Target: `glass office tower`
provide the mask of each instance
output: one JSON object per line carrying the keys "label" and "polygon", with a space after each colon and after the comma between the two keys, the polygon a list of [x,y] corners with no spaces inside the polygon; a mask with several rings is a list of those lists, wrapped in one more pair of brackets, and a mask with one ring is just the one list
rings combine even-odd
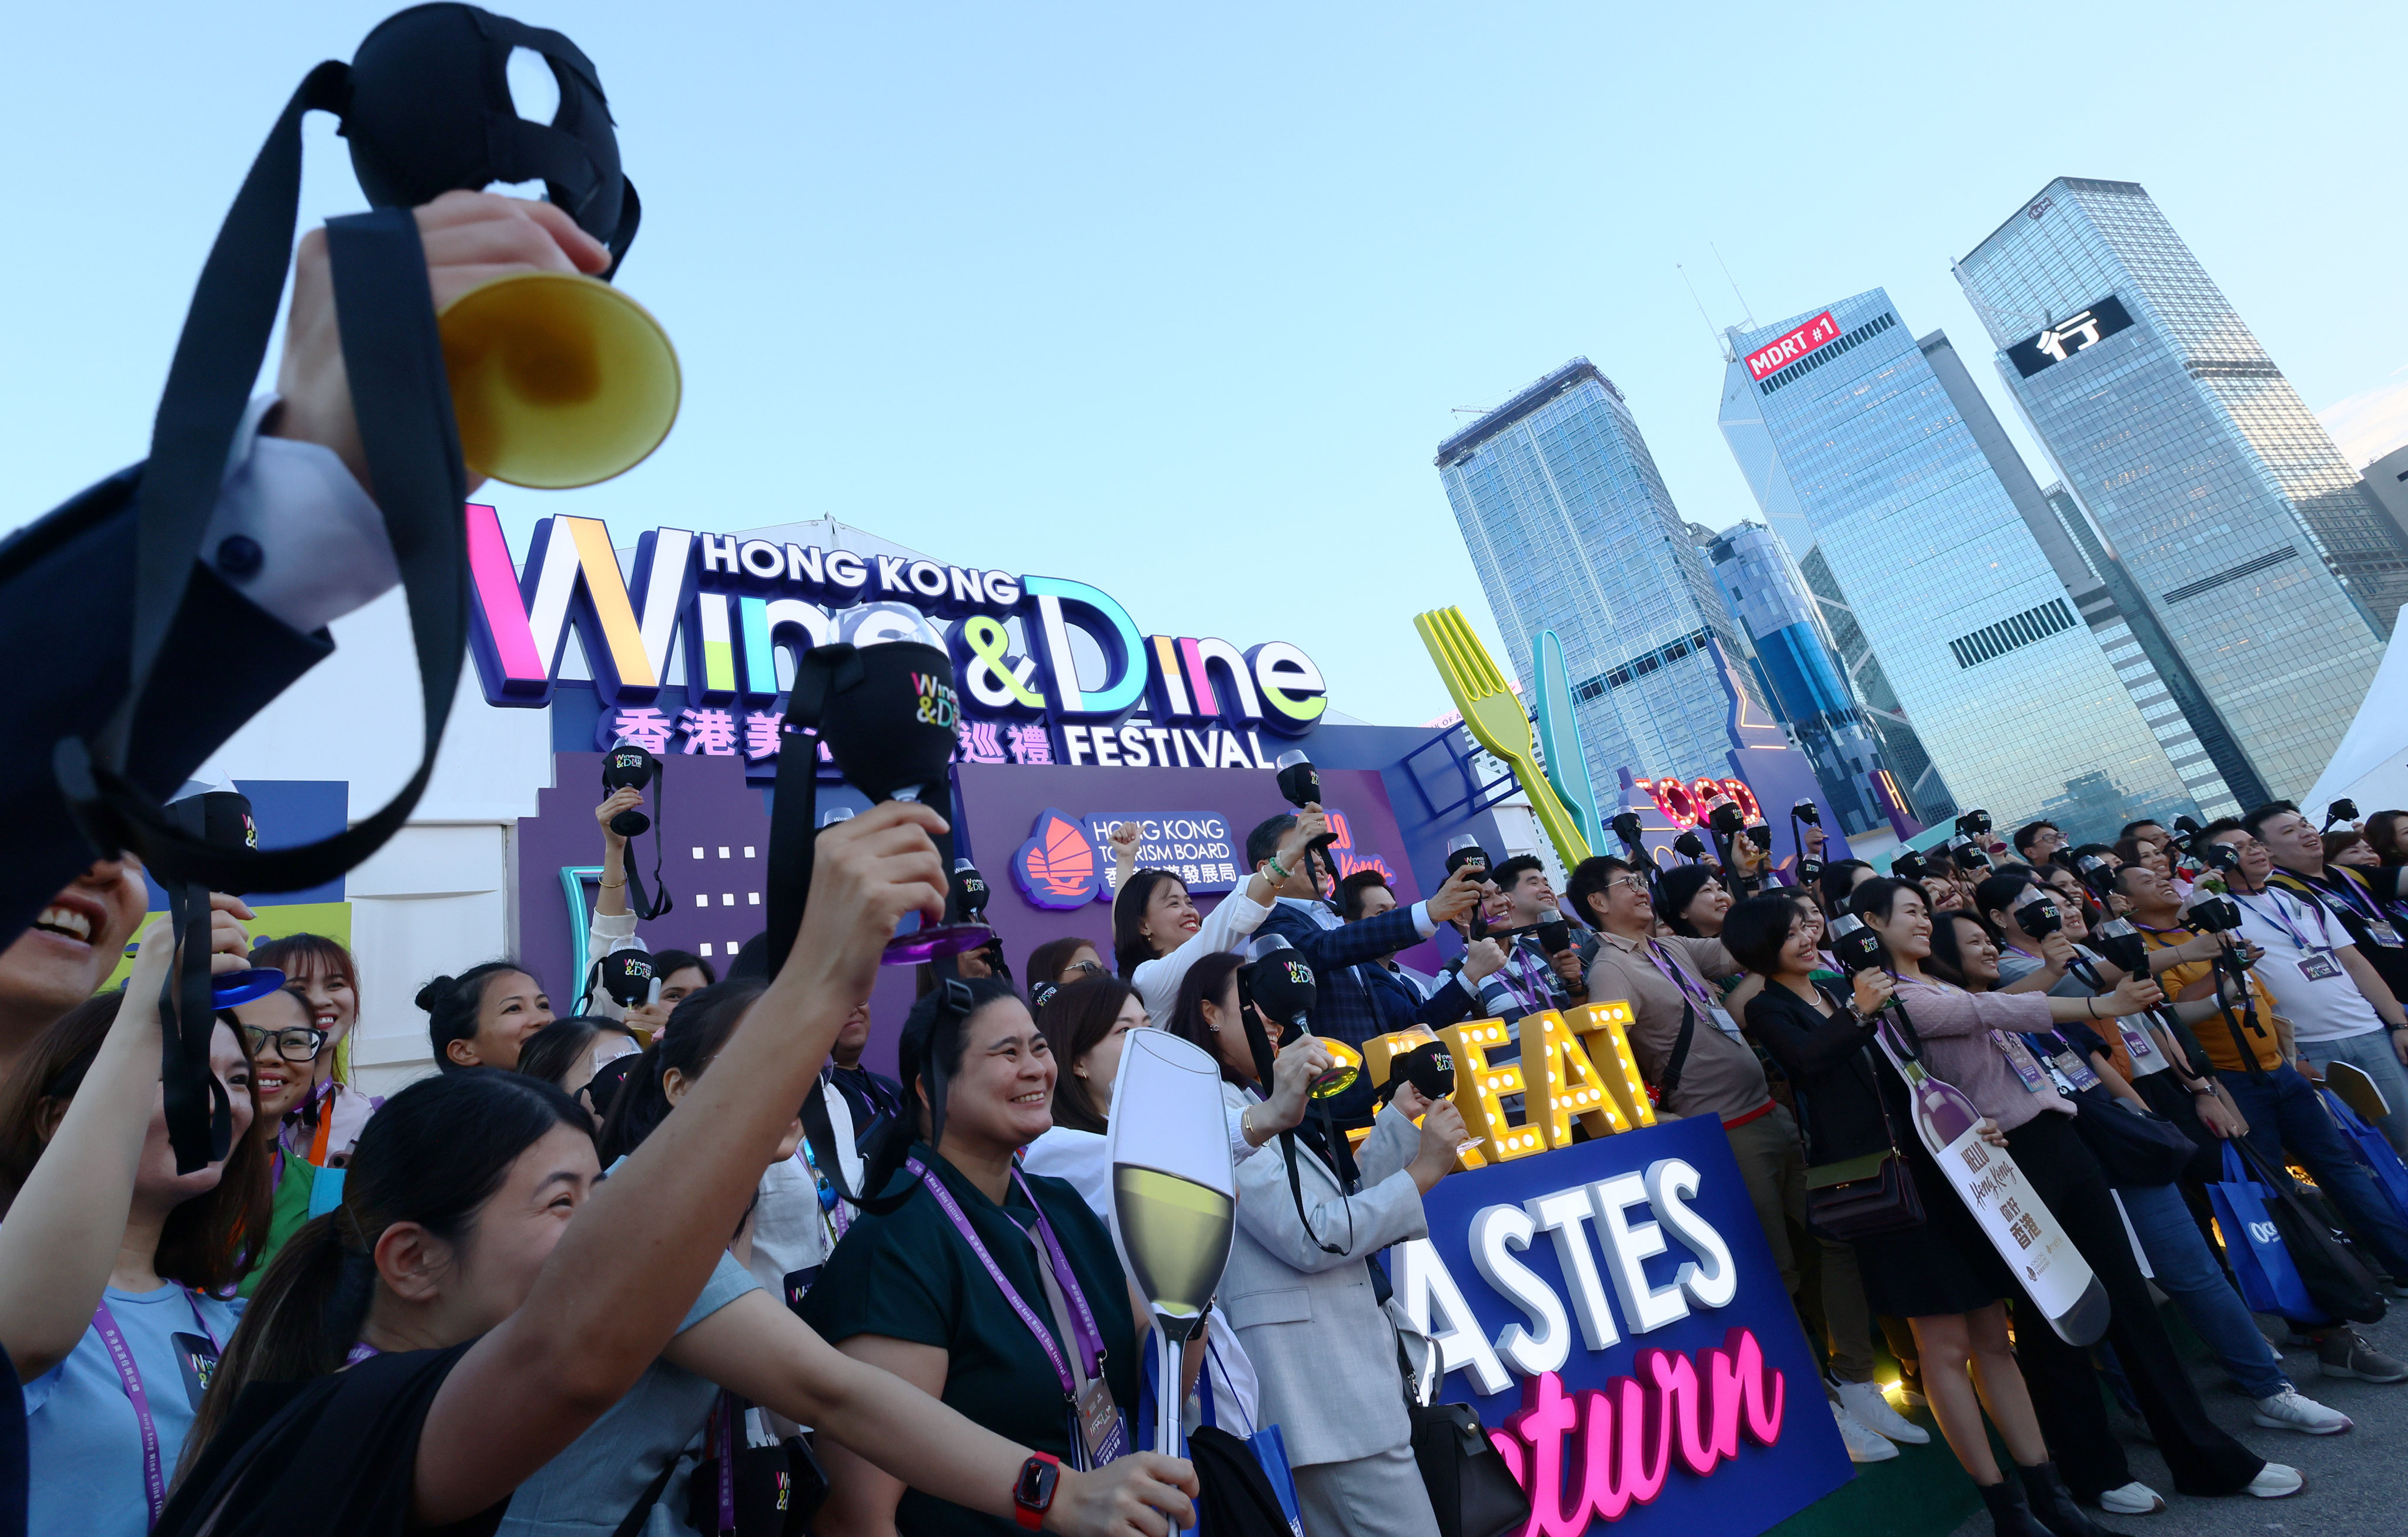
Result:
{"label": "glass office tower", "polygon": [[1717,534],[1696,529],[1727,607],[1753,645],[1755,664],[1774,709],[1812,762],[1824,793],[1847,834],[1862,833],[1886,822],[1874,784],[1885,765],[1801,573],[1781,538],[1760,523],[1744,522]]}
{"label": "glass office tower", "polygon": [[[2129,639],[2119,619],[2096,612],[2099,587],[1939,334],[1917,341],[1879,288],[1754,332],[1734,331],[1720,423],[1761,502],[1805,519],[1814,538],[1810,556],[1837,591],[1958,810],[1983,807],[2002,825],[2047,815],[2081,838],[2113,838],[2124,821],[2197,812],[2199,802],[2101,645]],[[1938,819],[1911,788],[1925,821]]]}
{"label": "glass office tower", "polygon": [[1738,636],[1619,389],[1585,358],[1575,358],[1441,444],[1434,461],[1516,670],[1526,686],[1534,678],[1532,637],[1552,628],[1561,641],[1592,779],[1601,786],[1615,785],[1620,768],[1639,777],[1729,773],[1731,693],[1726,680],[1734,678],[1761,711],[1752,680],[1724,660],[1744,655]]}
{"label": "glass office tower", "polygon": [[2224,776],[2243,801],[2306,794],[2360,705],[2408,585],[2408,538],[2373,503],[2352,469],[2141,186],[2130,183],[2059,178],[1957,263],[1956,275],[1997,349],[2000,373],[2064,480],[2075,515],[2122,569],[2215,718],[2193,721],[2203,740],[2219,735],[2230,744]]}

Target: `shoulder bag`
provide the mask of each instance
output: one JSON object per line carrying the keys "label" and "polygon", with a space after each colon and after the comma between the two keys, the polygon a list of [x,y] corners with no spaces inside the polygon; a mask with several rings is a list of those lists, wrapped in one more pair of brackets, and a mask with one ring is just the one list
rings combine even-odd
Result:
{"label": "shoulder bag", "polygon": [[1805,1174],[1808,1226],[1818,1233],[1845,1242],[1914,1228],[1927,1221],[1920,1193],[1899,1142],[1877,1082],[1870,1087],[1890,1145],[1873,1153],[1818,1165],[1813,1163],[1801,1115],[1799,1119],[1799,1141],[1809,1165]]}
{"label": "shoulder bag", "polygon": [[[1399,1339],[1398,1354],[1411,1424],[1411,1442],[1441,1537],[1509,1537],[1530,1525],[1532,1506],[1525,1492],[1492,1443],[1476,1409],[1468,1404],[1426,1402]],[[1427,1395],[1434,1398],[1438,1384],[1434,1371]]]}

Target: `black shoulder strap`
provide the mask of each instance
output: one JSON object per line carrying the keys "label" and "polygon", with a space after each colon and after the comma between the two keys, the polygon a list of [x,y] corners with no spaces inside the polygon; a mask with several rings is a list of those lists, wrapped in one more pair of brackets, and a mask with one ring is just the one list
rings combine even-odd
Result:
{"label": "black shoulder strap", "polygon": [[1683,1021],[1671,1054],[1661,1076],[1659,1086],[1662,1098],[1668,1103],[1678,1088],[1693,1041],[1696,1024],[1694,1005],[1684,996]]}
{"label": "black shoulder strap", "polygon": [[660,1471],[631,1507],[614,1530],[612,1537],[637,1537],[646,1524],[652,1510],[660,1501],[682,1454],[672,1451]]}
{"label": "black shoulder strap", "polygon": [[823,1095],[834,1086],[818,1080],[805,1098],[800,1115],[816,1171],[844,1200],[867,1214],[884,1214],[902,1207],[919,1188],[917,1182],[905,1183],[897,1191],[889,1189],[907,1157],[911,1138],[896,1113],[882,1113],[855,1139],[864,1163],[862,1187],[857,1191],[850,1187]]}
{"label": "black shoulder strap", "polygon": [[301,170],[300,120],[311,109],[340,113],[348,98],[348,66],[331,61],[315,67],[294,95],[252,165],[206,263],[172,363],[138,496],[138,533],[128,690],[115,713],[92,743],[70,738],[56,743],[52,765],[78,826],[97,849],[136,851],[162,882],[191,881],[217,890],[267,892],[307,889],[358,865],[401,827],[427,786],[456,688],[466,640],[466,478],[418,229],[408,209],[380,209],[329,221],[327,231],[343,356],[370,474],[408,598],[423,697],[423,759],[393,802],[341,833],[308,845],[265,851],[218,848],[182,827],[127,773],[129,741],[162,647],[182,601],[249,393],[265,357],[292,248]]}

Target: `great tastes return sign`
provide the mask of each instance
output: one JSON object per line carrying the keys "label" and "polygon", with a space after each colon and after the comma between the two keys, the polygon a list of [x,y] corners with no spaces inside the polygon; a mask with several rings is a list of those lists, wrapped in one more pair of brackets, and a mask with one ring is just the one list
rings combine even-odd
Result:
{"label": "great tastes return sign", "polygon": [[1760,381],[1821,347],[1838,339],[1841,333],[1831,313],[1827,310],[1801,324],[1745,358],[1753,381]]}
{"label": "great tastes return sign", "polygon": [[1853,1472],[1821,1392],[1819,1368],[1782,1284],[1723,1129],[1712,1116],[1671,1121],[1449,1176],[1424,1201],[1430,1237],[1393,1247],[1387,1262],[1399,1304],[1435,1341],[1446,1375],[1441,1398],[1471,1401],[1534,1503],[1526,1537],[1575,1537],[1607,1522],[1733,1537],[1762,1531],[1847,1482]]}

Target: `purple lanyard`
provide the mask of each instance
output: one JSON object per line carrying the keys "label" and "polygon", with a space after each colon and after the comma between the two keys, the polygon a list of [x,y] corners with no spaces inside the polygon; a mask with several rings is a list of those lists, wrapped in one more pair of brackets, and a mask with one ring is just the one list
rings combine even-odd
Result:
{"label": "purple lanyard", "polygon": [[2328,866],[2329,875],[2339,882],[2340,890],[2336,891],[2301,877],[2295,877],[2314,892],[2337,898],[2358,917],[2368,923],[2385,923],[2382,912],[2372,898],[2360,893],[2356,878],[2345,872],[2346,866]]}
{"label": "purple lanyard", "polygon": [[[132,1352],[105,1299],[96,1306],[93,1320],[135,1415],[142,1448],[143,1471],[150,1526],[155,1527],[165,1505],[165,1488],[159,1434],[138,1368]],[[219,1348],[213,1331],[209,1329],[190,1289],[184,1291],[197,1326],[215,1350]]]}
{"label": "purple lanyard", "polygon": [[1659,941],[1649,939],[1646,946],[1649,958],[1668,980],[1671,981],[1684,995],[1698,1007],[1711,1013],[1719,1006],[1701,984],[1692,982],[1684,969],[1667,958],[1667,955]]}
{"label": "purple lanyard", "polygon": [[362,1341],[351,1345],[346,1355],[344,1364],[347,1368],[382,1354],[380,1350]]}
{"label": "purple lanyard", "polygon": [[[914,1157],[905,1165],[932,1194],[1053,1363],[1066,1398],[1075,1399],[1079,1388],[1051,1331],[1008,1281],[944,1183]],[[1087,1379],[1099,1378],[1104,1350],[1098,1329],[1076,1277],[1045,1216],[1015,1166],[1011,1177],[1037,1214],[1037,1229],[1055,1277],[1073,1308],[1073,1325]]]}
{"label": "purple lanyard", "polygon": [[736,1530],[733,1482],[734,1421],[738,1416],[735,1395],[724,1389],[715,1407],[715,1451],[718,1463],[717,1475],[718,1533],[729,1533]]}
{"label": "purple lanyard", "polygon": [[[2235,901],[2247,912],[2262,918],[2279,929],[2305,954],[2314,954],[2319,947],[2308,941],[2301,929],[2293,926],[2285,911],[2286,899],[2279,890],[2271,888],[2262,894],[2270,898],[2273,911],[2271,915],[2260,912],[2247,898],[2237,892],[2230,894]],[[2324,929],[2322,909],[2315,908],[2320,931]],[[2329,933],[2323,933],[2329,942],[2322,948],[2330,949]]]}

